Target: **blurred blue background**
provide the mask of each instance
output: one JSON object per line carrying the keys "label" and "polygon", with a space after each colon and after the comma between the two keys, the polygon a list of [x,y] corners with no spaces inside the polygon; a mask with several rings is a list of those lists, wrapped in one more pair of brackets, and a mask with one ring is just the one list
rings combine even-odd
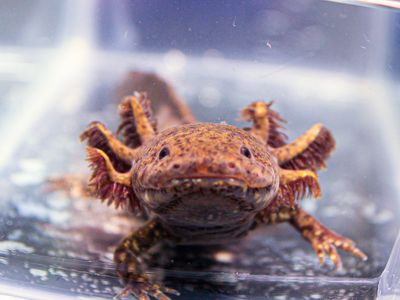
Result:
{"label": "blurred blue background", "polygon": [[[111,1],[103,1],[101,7],[99,40],[101,47],[160,52],[170,49],[183,49],[187,55],[203,55],[212,50],[229,58],[249,59],[255,61],[273,61],[285,64],[299,64],[362,73],[367,72],[370,67],[367,61],[373,59],[374,52],[380,52],[382,48],[386,48],[386,59],[384,68],[393,76],[399,73],[399,55],[400,17],[394,9],[374,9],[369,6],[348,5],[327,1],[295,0],[273,1],[167,1],[157,0],[155,1],[120,1],[117,8]],[[115,27],[121,14],[126,16],[126,24]],[[129,43],[126,34],[132,34],[132,28],[136,38]],[[374,36],[381,30],[380,35],[387,35],[384,46],[381,42],[381,36]],[[113,10],[120,11],[111,14]]]}
{"label": "blurred blue background", "polygon": [[[82,24],[90,24],[91,28],[84,29],[101,49],[132,51],[164,52],[170,49],[179,49],[189,56],[220,55],[229,58],[257,61],[272,61],[286,65],[298,64],[363,74],[378,66],[372,66],[379,55],[385,58],[380,68],[391,76],[398,77],[400,72],[400,16],[395,9],[359,5],[353,5],[328,1],[298,0],[268,1],[214,1],[176,0],[172,1],[154,0],[88,1],[84,4],[75,1],[27,0],[3,0],[0,4],[0,46],[44,47],[55,46],[73,33],[74,24],[82,30]],[[77,11],[91,7],[97,12],[91,16],[74,11],[74,6]],[[91,18],[85,22],[84,18]]]}

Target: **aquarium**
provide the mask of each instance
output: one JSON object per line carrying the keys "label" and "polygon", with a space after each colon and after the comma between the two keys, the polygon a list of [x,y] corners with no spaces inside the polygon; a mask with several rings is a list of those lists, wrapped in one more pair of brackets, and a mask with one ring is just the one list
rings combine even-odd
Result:
{"label": "aquarium", "polygon": [[317,1],[313,0],[255,1],[114,1],[98,0],[32,1],[15,0],[0,2],[0,191],[0,299],[110,299],[122,289],[113,264],[113,251],[121,239],[142,223],[122,210],[115,210],[94,199],[84,199],[60,192],[48,192],[44,186],[48,178],[68,174],[89,174],[85,157],[85,145],[79,143],[79,136],[90,121],[99,120],[115,131],[119,123],[117,109],[120,95],[117,88],[130,71],[154,72],[166,79],[186,102],[200,121],[232,124],[243,128],[250,124],[238,119],[240,110],[254,100],[274,101],[274,107],[289,122],[285,126],[291,141],[316,123],[323,122],[335,135],[337,147],[320,178],[323,195],[320,200],[303,200],[301,205],[330,228],[354,240],[370,259],[363,262],[342,251],[343,268],[337,271],[329,260],[322,267],[309,244],[288,224],[260,227],[241,240],[216,247],[167,247],[151,254],[151,272],[164,272],[166,285],[179,290],[182,296],[170,296],[174,299],[391,299],[400,296],[400,138],[400,83],[400,14],[398,1]]}

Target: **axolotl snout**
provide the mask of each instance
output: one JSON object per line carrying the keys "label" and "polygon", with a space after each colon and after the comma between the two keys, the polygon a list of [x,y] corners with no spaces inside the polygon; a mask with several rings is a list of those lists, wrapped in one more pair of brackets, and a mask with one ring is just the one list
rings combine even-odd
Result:
{"label": "axolotl snout", "polygon": [[141,200],[149,214],[157,216],[162,223],[183,240],[188,239],[191,243],[216,241],[220,243],[222,239],[232,239],[246,232],[254,221],[254,216],[268,205],[277,194],[279,183],[279,169],[277,161],[266,149],[263,143],[243,130],[227,125],[199,123],[170,128],[157,135],[140,150],[138,158],[133,161],[132,179],[134,192]]}

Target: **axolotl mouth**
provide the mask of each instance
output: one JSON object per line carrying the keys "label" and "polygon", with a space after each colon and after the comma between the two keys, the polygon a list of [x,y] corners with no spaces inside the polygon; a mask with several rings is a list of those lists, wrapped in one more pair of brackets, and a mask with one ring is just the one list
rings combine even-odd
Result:
{"label": "axolotl mouth", "polygon": [[136,191],[150,211],[155,214],[168,223],[187,225],[209,226],[222,225],[226,223],[237,222],[256,213],[269,204],[277,190],[272,185],[261,188],[251,188],[242,180],[230,177],[216,177],[208,176],[206,177],[195,177],[175,178],[170,180],[165,183],[164,187],[156,189],[143,189]]}

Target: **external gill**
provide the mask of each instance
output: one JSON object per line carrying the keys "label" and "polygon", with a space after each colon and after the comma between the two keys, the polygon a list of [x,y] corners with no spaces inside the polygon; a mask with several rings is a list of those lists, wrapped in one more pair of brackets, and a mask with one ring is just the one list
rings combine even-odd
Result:
{"label": "external gill", "polygon": [[132,212],[138,214],[141,212],[141,208],[140,203],[136,197],[131,187],[131,183],[132,171],[121,173],[115,170],[109,158],[104,151],[91,147],[87,147],[87,160],[89,161],[89,165],[92,170],[92,174],[89,180],[89,185],[93,191],[95,196],[99,198],[103,201],[107,201],[108,205],[114,204],[116,208],[122,208],[129,207]]}
{"label": "external gill", "polygon": [[298,201],[303,198],[308,196],[312,196],[314,198],[321,198],[321,192],[319,184],[317,175],[313,171],[305,170],[288,170],[280,169],[280,185],[276,201],[282,205],[288,207],[293,208],[298,206]]}
{"label": "external gill", "polygon": [[274,147],[279,147],[285,145],[287,140],[287,136],[283,132],[283,124],[288,123],[278,113],[271,108],[274,102],[255,101],[242,110],[241,114],[241,118],[248,121],[253,122],[253,127],[248,130],[255,136],[266,142],[269,146]]}

